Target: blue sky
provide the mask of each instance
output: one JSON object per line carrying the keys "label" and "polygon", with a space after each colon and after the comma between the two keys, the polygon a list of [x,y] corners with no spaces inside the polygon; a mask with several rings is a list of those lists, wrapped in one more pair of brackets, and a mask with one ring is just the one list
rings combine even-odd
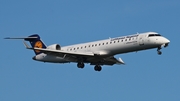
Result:
{"label": "blue sky", "polygon": [[[81,101],[150,101],[180,101],[180,77],[179,50],[178,39],[180,31],[179,29],[180,23],[180,0],[153,0],[149,1],[141,0],[132,1],[124,0],[53,0],[2,0],[0,3],[0,41],[1,45],[0,68],[0,101],[70,101],[74,100]],[[92,65],[91,67],[88,63],[84,69],[78,69],[74,63],[68,64],[56,64],[36,62],[31,59],[35,55],[31,50],[26,50],[23,45],[21,40],[5,40],[2,38],[9,36],[27,36],[34,33],[38,33],[47,45],[58,43],[62,46],[79,43],[126,35],[140,32],[154,31],[159,33],[168,38],[171,42],[169,47],[162,50],[162,56],[157,56],[156,49],[144,51],[136,53],[120,54],[115,57],[120,57],[127,63],[125,65],[103,66],[103,70],[100,72],[95,72]]]}

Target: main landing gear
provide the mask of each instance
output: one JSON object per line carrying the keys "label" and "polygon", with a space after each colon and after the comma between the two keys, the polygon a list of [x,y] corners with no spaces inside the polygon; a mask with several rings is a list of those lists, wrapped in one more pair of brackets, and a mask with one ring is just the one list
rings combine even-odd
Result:
{"label": "main landing gear", "polygon": [[84,66],[85,66],[83,62],[79,62],[77,65],[78,68],[84,68]]}
{"label": "main landing gear", "polygon": [[[77,65],[77,67],[83,69],[85,66],[83,62],[78,62]],[[101,71],[102,69],[103,68],[99,65],[95,65],[94,70],[97,71]]]}
{"label": "main landing gear", "polygon": [[102,69],[103,68],[99,65],[95,65],[94,70],[97,71],[101,71]]}

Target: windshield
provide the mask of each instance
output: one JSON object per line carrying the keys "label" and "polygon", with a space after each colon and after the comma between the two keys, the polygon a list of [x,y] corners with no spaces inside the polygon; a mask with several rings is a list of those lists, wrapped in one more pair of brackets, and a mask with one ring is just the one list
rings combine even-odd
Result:
{"label": "windshield", "polygon": [[149,34],[148,38],[149,37],[158,36],[162,36],[159,34]]}

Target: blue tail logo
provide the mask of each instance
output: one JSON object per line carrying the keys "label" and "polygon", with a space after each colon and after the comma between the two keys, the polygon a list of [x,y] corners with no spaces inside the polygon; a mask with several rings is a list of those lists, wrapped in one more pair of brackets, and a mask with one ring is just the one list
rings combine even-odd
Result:
{"label": "blue tail logo", "polygon": [[[46,48],[46,46],[40,38],[41,37],[37,34],[33,34],[35,35],[31,35],[28,37],[38,37],[36,38],[26,38],[25,40],[30,42],[31,46],[35,48],[35,47],[38,48]],[[38,50],[34,50],[35,54],[37,55],[41,53],[42,53],[42,52]]]}

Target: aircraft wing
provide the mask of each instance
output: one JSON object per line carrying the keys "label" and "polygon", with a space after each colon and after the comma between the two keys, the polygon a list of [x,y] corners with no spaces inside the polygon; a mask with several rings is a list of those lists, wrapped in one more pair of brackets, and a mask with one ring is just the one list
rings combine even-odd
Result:
{"label": "aircraft wing", "polygon": [[[101,61],[101,63],[99,64],[104,65],[108,65],[121,64],[125,64],[123,60],[121,58],[117,59],[115,57],[111,56],[109,57],[105,57],[97,59],[99,58],[92,58],[92,60],[90,61]],[[91,66],[92,65],[96,65],[96,62],[91,62]]]}
{"label": "aircraft wing", "polygon": [[86,58],[86,62],[92,64],[90,65],[95,65],[101,61],[101,63],[99,64],[104,65],[108,65],[121,64],[125,64],[121,58],[117,59],[116,58],[112,56],[108,57],[99,57],[101,56],[96,57],[92,52],[80,53],[82,52],[71,52],[59,50],[46,49],[40,48],[28,48],[27,46],[27,49],[38,50],[46,54],[54,55],[55,56],[64,57],[66,55],[70,57],[78,58],[80,57],[84,57]]}
{"label": "aircraft wing", "polygon": [[90,52],[83,53],[77,52],[71,52],[59,50],[46,49],[40,48],[29,48],[27,49],[38,50],[46,54],[49,54],[62,57],[62,55],[68,54],[69,55],[73,55],[86,56],[94,56],[94,54]]}
{"label": "aircraft wing", "polygon": [[125,64],[123,60],[121,58],[117,59],[116,58],[112,56],[112,57],[105,58],[104,60],[108,62],[111,62],[115,64]]}

